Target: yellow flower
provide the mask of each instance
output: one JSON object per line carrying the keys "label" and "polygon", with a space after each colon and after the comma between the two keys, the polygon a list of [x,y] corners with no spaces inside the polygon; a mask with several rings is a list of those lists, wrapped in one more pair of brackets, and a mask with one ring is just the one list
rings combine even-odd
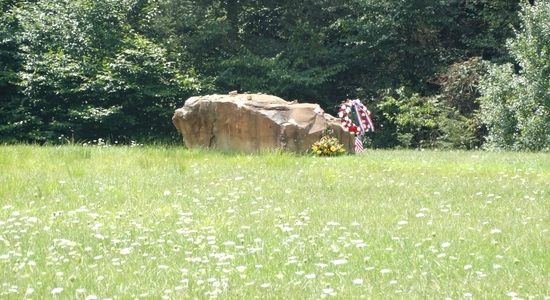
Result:
{"label": "yellow flower", "polygon": [[319,141],[311,145],[312,152],[317,155],[322,156],[329,156],[338,155],[346,151],[341,143],[340,145],[338,139],[334,137],[323,136]]}

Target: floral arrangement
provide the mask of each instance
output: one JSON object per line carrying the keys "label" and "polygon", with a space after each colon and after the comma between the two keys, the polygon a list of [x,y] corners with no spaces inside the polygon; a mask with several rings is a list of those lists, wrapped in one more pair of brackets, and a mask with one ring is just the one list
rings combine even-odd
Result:
{"label": "floral arrangement", "polygon": [[337,138],[325,135],[317,142],[313,144],[311,148],[314,154],[321,156],[334,156],[339,155],[344,153],[345,151],[343,144],[340,144]]}
{"label": "floral arrangement", "polygon": [[[369,129],[374,132],[374,126],[370,117],[370,113],[366,107],[358,100],[348,100],[344,103],[343,103],[339,110],[339,115],[342,124],[345,129],[354,134],[358,136],[362,134]],[[360,124],[358,125],[354,124],[351,119],[349,115],[354,110],[358,117]]]}

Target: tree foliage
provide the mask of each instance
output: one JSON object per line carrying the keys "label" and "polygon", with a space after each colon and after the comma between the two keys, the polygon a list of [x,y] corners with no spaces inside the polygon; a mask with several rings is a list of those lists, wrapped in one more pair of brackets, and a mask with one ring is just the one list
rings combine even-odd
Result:
{"label": "tree foliage", "polygon": [[127,9],[134,3],[115,0],[92,1],[88,0],[69,1],[61,0],[48,0],[22,4],[13,13],[18,22],[17,43],[21,66],[18,75],[22,98],[11,100],[19,103],[22,109],[2,130],[9,132],[21,132],[19,139],[38,142],[53,141],[62,136],[82,140],[105,138],[121,141],[165,134],[170,125],[170,116],[179,99],[196,92],[200,85],[190,74],[179,73],[178,62],[170,58],[166,50],[133,30]]}
{"label": "tree foliage", "polygon": [[381,115],[380,119],[387,128],[381,133],[377,140],[373,141],[374,147],[378,142],[383,141],[385,147],[422,148],[463,149],[470,149],[479,146],[477,134],[479,129],[477,122],[472,122],[476,118],[469,119],[457,109],[447,103],[441,95],[424,97],[401,88],[393,92],[388,92],[376,106],[377,111]]}
{"label": "tree foliage", "polygon": [[484,71],[482,61],[511,62],[516,58],[508,52],[504,41],[513,34],[513,28],[519,24],[519,0],[417,0],[397,1],[363,0],[280,0],[74,0],[53,0],[35,1],[3,0],[0,21],[0,104],[0,135],[4,141],[23,141],[46,142],[56,141],[61,135],[81,140],[104,138],[120,141],[139,139],[164,140],[177,135],[169,120],[173,110],[192,94],[223,93],[230,91],[271,93],[287,99],[318,103],[330,114],[346,99],[359,98],[371,108],[379,132],[369,135],[371,145],[377,147],[477,147],[483,139],[484,129],[479,119],[478,82]]}
{"label": "tree foliage", "polygon": [[17,135],[15,131],[9,130],[12,126],[11,121],[20,117],[22,112],[16,100],[19,99],[16,74],[20,69],[20,61],[17,54],[16,35],[16,20],[13,16],[12,9],[14,1],[0,1],[0,112],[0,140],[13,141],[17,141]]}
{"label": "tree foliage", "polygon": [[541,150],[550,148],[550,80],[550,16],[550,3],[546,1],[538,1],[532,6],[527,3],[523,4],[520,16],[522,21],[520,29],[515,32],[515,37],[509,40],[507,44],[510,54],[519,66],[519,71],[510,63],[499,65],[493,64],[489,66],[487,75],[480,84],[481,95],[482,119],[487,124],[488,132],[486,147],[490,149],[509,150]]}

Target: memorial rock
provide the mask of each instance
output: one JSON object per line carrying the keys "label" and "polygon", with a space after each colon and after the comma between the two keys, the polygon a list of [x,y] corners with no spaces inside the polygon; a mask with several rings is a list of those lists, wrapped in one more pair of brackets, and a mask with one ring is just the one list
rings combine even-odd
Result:
{"label": "memorial rock", "polygon": [[185,145],[190,148],[200,147],[223,150],[235,150],[247,153],[255,153],[263,149],[279,149],[302,153],[310,151],[311,145],[320,139],[327,130],[342,143],[348,153],[353,153],[355,136],[344,130],[337,118],[324,113],[318,104],[290,102],[275,96],[263,94],[239,94],[235,91],[225,95],[209,95],[189,98],[182,108],[176,110],[172,120],[175,126],[182,135]]}

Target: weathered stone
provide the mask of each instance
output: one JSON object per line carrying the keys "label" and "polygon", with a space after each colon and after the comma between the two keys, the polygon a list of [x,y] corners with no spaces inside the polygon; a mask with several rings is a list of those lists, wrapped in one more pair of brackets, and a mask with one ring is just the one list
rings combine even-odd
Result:
{"label": "weathered stone", "polygon": [[212,95],[189,98],[181,109],[177,109],[172,119],[174,124],[183,137],[186,146],[230,150],[238,150],[248,153],[255,153],[262,149],[282,149],[297,152],[306,152],[310,150],[311,145],[321,138],[326,129],[332,130],[333,134],[344,146],[348,153],[354,153],[354,135],[344,130],[337,118],[323,112],[317,104],[306,103],[288,102],[278,97],[264,94],[238,94],[232,93],[228,95]]}

